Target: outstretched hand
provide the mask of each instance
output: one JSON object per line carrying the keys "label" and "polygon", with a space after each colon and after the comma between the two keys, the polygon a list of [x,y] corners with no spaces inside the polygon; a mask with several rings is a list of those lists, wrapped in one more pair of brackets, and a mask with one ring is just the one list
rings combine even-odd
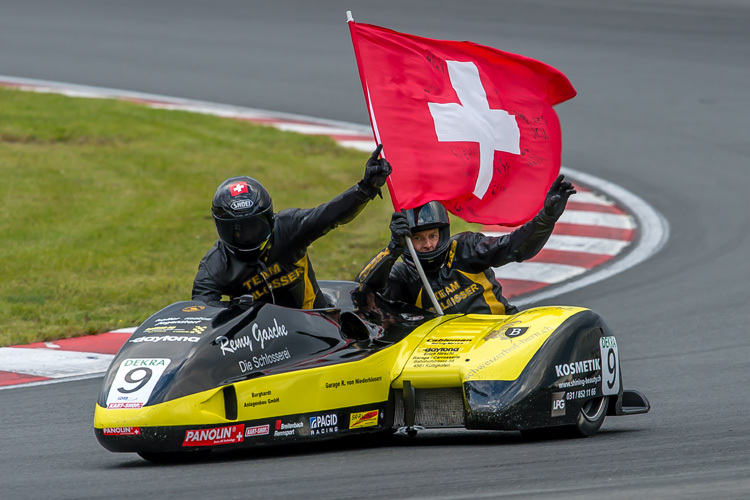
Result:
{"label": "outstretched hand", "polygon": [[378,158],[383,147],[382,144],[379,144],[368,160],[366,164],[365,172],[363,182],[367,187],[378,189],[382,187],[386,182],[387,177],[391,174],[392,168],[388,161],[383,158]]}
{"label": "outstretched hand", "polygon": [[389,249],[391,253],[397,256],[402,255],[406,246],[406,238],[412,235],[406,215],[404,212],[393,212],[391,219],[390,227],[391,233],[391,241],[389,244]]}
{"label": "outstretched hand", "polygon": [[561,174],[553,183],[548,192],[545,199],[543,211],[547,216],[552,217],[556,220],[562,215],[569,197],[576,192],[572,183],[564,180],[564,175]]}

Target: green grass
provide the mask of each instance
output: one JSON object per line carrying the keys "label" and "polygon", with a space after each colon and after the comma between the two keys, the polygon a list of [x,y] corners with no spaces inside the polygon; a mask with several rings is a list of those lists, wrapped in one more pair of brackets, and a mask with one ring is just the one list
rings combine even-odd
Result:
{"label": "green grass", "polygon": [[[341,148],[328,138],[304,136],[244,122],[185,112],[157,110],[125,102],[0,90],[0,347],[84,335],[137,325],[170,302],[190,299],[192,282],[199,260],[217,239],[210,213],[210,201],[218,184],[232,175],[248,175],[259,179],[270,191],[276,211],[289,207],[311,207],[327,201],[361,179],[368,154]],[[319,279],[353,279],[364,263],[388,241],[391,201],[376,198],[352,223],[340,227],[314,243],[309,253]],[[455,231],[472,227],[458,220]]]}

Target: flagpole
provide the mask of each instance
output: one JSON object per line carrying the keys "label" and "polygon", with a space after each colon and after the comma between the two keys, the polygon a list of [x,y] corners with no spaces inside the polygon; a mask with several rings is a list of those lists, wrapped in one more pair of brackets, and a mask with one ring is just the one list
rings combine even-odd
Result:
{"label": "flagpole", "polygon": [[[412,256],[413,261],[426,291],[438,316],[445,315],[437,300],[420,263],[416,251],[410,238],[406,237],[407,246]],[[381,144],[377,125],[370,101],[369,90],[367,86],[357,48],[356,38],[350,24],[350,28],[355,55],[357,60],[364,93],[370,117],[371,124],[375,138],[377,144]],[[388,185],[392,200],[395,208],[397,206],[393,191],[391,188],[391,182],[389,177]],[[354,19],[351,11],[346,11],[347,19],[347,23],[354,23]],[[385,159],[385,152],[381,150],[381,156]]]}
{"label": "flagpole", "polygon": [[433,292],[417,256],[417,253],[410,238],[406,237],[407,246],[412,255],[412,259],[419,274],[425,289],[435,309],[436,313],[440,316],[445,315],[437,300]]}

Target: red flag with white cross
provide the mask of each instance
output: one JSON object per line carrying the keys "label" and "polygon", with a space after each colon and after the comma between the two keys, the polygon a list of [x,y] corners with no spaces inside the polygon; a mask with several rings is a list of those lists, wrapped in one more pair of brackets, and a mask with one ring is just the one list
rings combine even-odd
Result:
{"label": "red flag with white cross", "polygon": [[470,42],[435,40],[397,32],[381,27],[349,21],[349,25],[363,88],[376,141],[383,144],[383,154],[394,168],[388,183],[395,210],[412,208],[434,200],[441,201],[449,211],[467,221],[489,224],[516,225],[529,221],[542,207],[545,194],[560,171],[562,143],[559,120],[552,106],[575,96],[576,92],[564,74],[545,63]]}

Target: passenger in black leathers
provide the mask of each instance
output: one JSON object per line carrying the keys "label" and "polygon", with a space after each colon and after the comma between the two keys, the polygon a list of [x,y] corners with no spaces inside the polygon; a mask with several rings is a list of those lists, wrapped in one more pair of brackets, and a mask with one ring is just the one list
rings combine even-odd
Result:
{"label": "passenger in black leathers", "polygon": [[[407,237],[411,238],[431,287],[441,308],[447,313],[513,314],[519,311],[502,296],[502,288],[492,269],[512,262],[520,262],[536,255],[545,245],[565,207],[569,196],[576,192],[571,184],[561,174],[553,184],[546,196],[543,209],[531,220],[509,234],[497,237],[489,237],[480,233],[464,232],[451,237],[447,212],[439,202],[434,201],[417,208],[393,214],[390,226],[392,235],[389,245],[369,261],[357,277],[361,290],[369,290],[381,293],[386,299],[404,302],[434,312],[431,300],[427,294],[409,252],[404,253]],[[431,245],[424,244],[430,238],[434,239]],[[396,261],[403,253],[403,262]]]}
{"label": "passenger in black leathers", "polygon": [[329,202],[312,209],[289,208],[274,214],[270,195],[258,181],[249,177],[233,177],[222,183],[217,190],[212,203],[212,212],[219,238],[200,262],[192,290],[192,299],[215,304],[225,296],[231,299],[244,295],[252,295],[254,300],[269,302],[288,307],[307,309],[329,306],[318,285],[307,251],[310,244],[337,226],[352,221],[379,192],[391,171],[391,165],[384,159],[378,159],[382,145],[374,151],[366,164],[364,178],[357,184]]}

